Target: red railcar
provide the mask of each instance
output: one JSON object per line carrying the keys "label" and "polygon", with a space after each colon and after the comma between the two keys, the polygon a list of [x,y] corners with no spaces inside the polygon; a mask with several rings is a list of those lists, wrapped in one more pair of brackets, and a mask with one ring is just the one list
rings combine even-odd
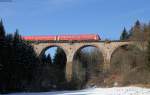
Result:
{"label": "red railcar", "polygon": [[50,40],[54,41],[57,40],[57,36],[23,36],[24,41],[25,40],[34,41],[46,41]]}
{"label": "red railcar", "polygon": [[97,41],[101,40],[100,39],[99,35],[93,34],[84,34],[80,35],[65,35],[51,36],[24,36],[23,38],[24,40],[35,41],[94,41],[92,40]]}
{"label": "red railcar", "polygon": [[82,41],[95,40],[100,40],[100,39],[99,35],[93,34],[85,34],[81,35],[63,35],[57,36],[57,40],[62,40],[65,41],[63,40],[74,41]]}

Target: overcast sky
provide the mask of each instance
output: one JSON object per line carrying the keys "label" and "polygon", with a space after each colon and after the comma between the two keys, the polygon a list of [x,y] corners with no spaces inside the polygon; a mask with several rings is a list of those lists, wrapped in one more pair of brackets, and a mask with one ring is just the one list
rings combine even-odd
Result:
{"label": "overcast sky", "polygon": [[7,32],[11,33],[15,31],[16,27],[20,32],[23,35],[47,35],[68,34],[98,34],[104,39],[108,38],[109,39],[118,39],[124,27],[127,27],[127,29],[132,26],[137,19],[138,19],[142,22],[144,22],[148,23],[150,20],[150,0],[12,0],[12,2],[3,2],[1,1],[6,1],[4,0],[0,0],[0,18],[2,18],[6,28]]}

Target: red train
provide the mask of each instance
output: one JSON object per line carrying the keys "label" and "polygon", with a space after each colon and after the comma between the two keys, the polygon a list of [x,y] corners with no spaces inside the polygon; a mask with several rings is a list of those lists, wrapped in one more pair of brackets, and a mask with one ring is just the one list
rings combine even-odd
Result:
{"label": "red train", "polygon": [[80,35],[63,35],[49,36],[23,36],[24,41],[25,40],[32,41],[97,41],[101,40],[99,36],[100,35],[94,34],[84,34]]}

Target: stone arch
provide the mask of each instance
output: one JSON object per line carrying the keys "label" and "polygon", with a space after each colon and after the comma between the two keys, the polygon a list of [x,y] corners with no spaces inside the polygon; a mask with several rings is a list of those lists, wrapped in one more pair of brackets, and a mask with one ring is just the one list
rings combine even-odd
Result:
{"label": "stone arch", "polygon": [[132,43],[122,43],[124,44],[120,44],[113,49],[110,54],[110,64],[113,56],[113,55],[119,48],[128,46],[132,46],[136,47],[140,52],[141,50],[139,47]]}
{"label": "stone arch", "polygon": [[39,55],[40,58],[45,52],[47,50],[50,48],[54,47],[58,47],[62,49],[64,52],[66,56],[66,61],[67,59],[67,53],[66,49],[61,46],[57,45],[49,45],[44,48],[42,50]]}
{"label": "stone arch", "polygon": [[[103,69],[104,57],[100,47],[98,45],[94,44],[84,44],[83,46],[83,44],[79,46],[78,47],[75,51],[74,55],[73,56],[73,63],[72,74],[72,78],[75,80],[80,81],[80,86],[82,86],[86,84],[90,81],[91,81],[95,78],[96,78],[98,74],[101,74],[99,73],[103,71]],[[79,55],[80,57],[77,56],[77,53],[81,51],[83,51],[81,50],[87,47],[92,47],[92,49],[96,49],[96,50],[95,54],[94,52],[90,52],[90,51],[86,54],[90,54],[85,57],[84,56],[83,58],[84,54],[80,56],[80,53]],[[88,56],[94,54],[96,55],[96,57],[94,56]]]}
{"label": "stone arch", "polygon": [[83,45],[78,48],[74,51],[73,58],[74,60],[74,56],[75,57],[77,52],[78,52],[82,49],[86,47],[94,47],[99,50],[99,51],[102,55],[103,59],[104,62],[104,54],[102,49],[97,45],[85,45],[87,44]]}

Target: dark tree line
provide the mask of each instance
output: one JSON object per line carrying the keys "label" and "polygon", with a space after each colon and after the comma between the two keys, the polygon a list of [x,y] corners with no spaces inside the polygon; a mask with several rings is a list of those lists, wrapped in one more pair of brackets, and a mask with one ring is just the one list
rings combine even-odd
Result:
{"label": "dark tree line", "polygon": [[19,36],[18,30],[13,34],[6,34],[3,24],[2,20],[1,19],[0,26],[0,77],[0,92],[22,91],[26,90],[31,87],[30,86],[31,82],[34,80],[33,73],[32,73],[35,67],[36,67],[37,59],[36,55],[34,52],[33,48],[24,41],[22,40],[20,34]]}
{"label": "dark tree line", "polygon": [[32,46],[27,42],[22,39],[20,34],[18,30],[12,34],[7,34],[6,36],[6,32],[2,21],[1,19],[0,26],[0,77],[0,93],[4,93],[18,91],[48,91],[54,89],[64,89],[64,84],[66,87],[65,72],[65,65],[66,59],[65,54],[59,47],[57,50],[54,59],[52,60],[50,55],[49,53],[46,57],[45,53],[42,57],[42,58],[37,57],[35,52]]}

